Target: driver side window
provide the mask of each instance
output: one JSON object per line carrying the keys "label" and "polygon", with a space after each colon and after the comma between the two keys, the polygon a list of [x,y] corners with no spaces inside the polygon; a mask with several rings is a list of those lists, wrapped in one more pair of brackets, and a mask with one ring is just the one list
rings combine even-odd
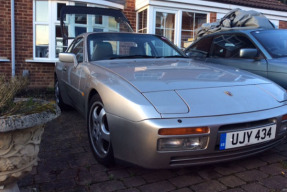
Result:
{"label": "driver side window", "polygon": [[73,43],[72,47],[69,51],[70,53],[74,53],[76,56],[78,63],[84,62],[83,61],[83,46],[84,48],[83,44],[84,40],[83,42],[83,38],[79,38],[74,42],[76,43]]}
{"label": "driver side window", "polygon": [[194,58],[194,57],[205,58],[209,56],[210,50],[211,45],[213,37],[205,37],[198,42],[193,45],[186,50],[186,52],[190,58],[191,57]]}
{"label": "driver side window", "polygon": [[245,48],[251,48],[255,49],[256,48],[253,44],[248,38],[241,35],[236,35],[230,34],[232,35],[221,35],[214,38],[213,42],[212,57],[221,58],[240,58],[240,49]]}

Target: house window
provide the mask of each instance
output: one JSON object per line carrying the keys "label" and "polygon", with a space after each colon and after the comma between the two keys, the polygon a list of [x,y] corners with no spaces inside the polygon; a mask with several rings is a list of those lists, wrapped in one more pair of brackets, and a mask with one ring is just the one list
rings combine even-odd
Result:
{"label": "house window", "polygon": [[[60,53],[66,50],[71,40],[63,40],[60,25],[60,16],[61,8],[67,5],[72,6],[87,6],[94,7],[97,5],[87,3],[67,1],[41,0],[34,0],[34,23],[33,21],[34,29],[34,48],[33,59],[53,60],[57,59]],[[69,32],[69,37],[75,37],[81,33],[90,32],[96,32],[111,31],[115,32],[119,31],[119,25],[114,18],[106,16],[101,16],[74,14],[75,15],[66,16],[65,20],[66,22],[65,30]]]}
{"label": "house window", "polygon": [[138,13],[138,26],[137,24],[138,28],[138,33],[147,33],[147,9],[144,10]]}
{"label": "house window", "polygon": [[161,12],[156,12],[156,21],[155,34],[161,35],[167,37],[170,41],[174,42],[174,38],[175,24],[175,14],[171,13]]}
{"label": "house window", "polygon": [[47,8],[48,6],[48,2],[46,1],[36,1],[35,4],[35,23],[34,21],[35,27],[35,57],[42,58],[48,58],[49,56],[49,13]]}
{"label": "house window", "polygon": [[199,27],[204,23],[206,23],[207,15],[205,14],[189,12],[184,12],[183,10],[182,15],[182,21],[181,40],[181,47],[185,48],[189,46],[191,44],[194,39],[195,35],[195,30]]}

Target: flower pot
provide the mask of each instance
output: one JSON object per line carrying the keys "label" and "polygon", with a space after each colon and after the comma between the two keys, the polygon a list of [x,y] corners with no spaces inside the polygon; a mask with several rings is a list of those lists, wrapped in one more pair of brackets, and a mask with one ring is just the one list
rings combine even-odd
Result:
{"label": "flower pot", "polygon": [[[15,184],[18,180],[31,171],[33,167],[37,165],[39,148],[42,134],[44,130],[44,124],[54,119],[60,115],[60,110],[58,106],[54,105],[54,110],[53,112],[45,110],[36,113],[25,115],[21,115],[1,116],[0,119],[0,191],[9,191],[8,186],[13,186],[10,191],[15,191]],[[46,101],[40,100],[36,100],[42,103],[47,103]]]}

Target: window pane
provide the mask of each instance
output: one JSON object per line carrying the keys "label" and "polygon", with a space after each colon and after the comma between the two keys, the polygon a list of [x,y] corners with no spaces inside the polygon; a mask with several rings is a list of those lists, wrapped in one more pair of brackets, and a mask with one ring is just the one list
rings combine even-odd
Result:
{"label": "window pane", "polygon": [[36,57],[48,57],[49,51],[48,53],[49,39],[49,29],[48,25],[36,25]]}
{"label": "window pane", "polygon": [[102,16],[99,15],[95,15],[95,22],[93,23],[98,24],[103,24],[103,21]]}
{"label": "window pane", "polygon": [[83,39],[79,39],[75,44],[72,50],[71,49],[71,53],[73,53],[76,55],[77,61],[80,62],[78,63],[83,62]]}
{"label": "window pane", "polygon": [[87,24],[87,15],[81,14],[76,14],[75,17],[75,23],[78,24]]}
{"label": "window pane", "polygon": [[83,33],[86,33],[87,32],[87,28],[85,27],[75,27],[75,36],[77,36]]}
{"label": "window pane", "polygon": [[95,28],[94,27],[93,32],[103,32],[103,29],[99,28]]}
{"label": "window pane", "polygon": [[157,12],[156,15],[156,34],[159,34],[164,36],[168,38],[169,40],[174,41],[174,34],[175,18],[175,14],[159,12]]}
{"label": "window pane", "polygon": [[183,12],[182,15],[182,25],[181,42],[181,47],[185,48],[189,46],[192,42],[194,38],[194,13],[190,12]]}
{"label": "window pane", "polygon": [[138,32],[141,33],[146,33],[147,25],[147,9],[138,13]]}
{"label": "window pane", "polygon": [[204,23],[206,23],[207,19],[207,15],[205,14],[201,14],[195,13],[195,28],[193,29],[196,29],[200,27],[202,27],[200,26]]}
{"label": "window pane", "polygon": [[109,34],[100,33],[96,34],[90,34],[88,37],[88,50],[89,60],[101,60],[121,58],[131,59],[138,58],[160,57],[177,56],[182,56],[170,43],[168,39],[164,37],[160,37],[142,34],[130,33],[111,33]]}
{"label": "window pane", "polygon": [[183,12],[182,15],[182,29],[185,30],[191,30],[193,29],[194,13],[188,12]]}
{"label": "window pane", "polygon": [[216,57],[229,58],[239,58],[239,53],[241,48],[255,48],[255,47],[251,41],[245,37],[244,36],[228,35],[224,35],[216,37],[215,37],[213,41],[213,51],[212,56]]}
{"label": "window pane", "polygon": [[109,17],[109,27],[112,28],[117,28],[117,23],[114,17]]}
{"label": "window pane", "polygon": [[[66,41],[63,41],[63,38],[62,38],[60,26],[56,26],[56,58],[58,58],[59,54],[59,53],[64,52],[67,48],[68,43],[67,39]],[[67,26],[66,29],[67,31]]]}
{"label": "window pane", "polygon": [[48,1],[36,1],[36,17],[35,17],[37,22],[47,22],[48,20]]}

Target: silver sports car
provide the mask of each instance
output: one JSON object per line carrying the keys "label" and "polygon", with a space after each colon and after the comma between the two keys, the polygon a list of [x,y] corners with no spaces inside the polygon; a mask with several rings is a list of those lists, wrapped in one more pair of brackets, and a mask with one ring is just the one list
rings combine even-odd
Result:
{"label": "silver sports car", "polygon": [[212,163],[241,158],[264,151],[286,140],[287,128],[287,99],[285,90],[266,79],[247,72],[225,66],[204,64],[185,57],[181,51],[168,41],[165,37],[147,34],[111,32],[95,32],[80,34],[72,43],[65,53],[61,53],[55,69],[55,90],[57,103],[63,108],[67,105],[73,106],[87,119],[87,129],[92,150],[97,160],[101,163],[107,165],[117,159],[148,168],[163,168]]}

